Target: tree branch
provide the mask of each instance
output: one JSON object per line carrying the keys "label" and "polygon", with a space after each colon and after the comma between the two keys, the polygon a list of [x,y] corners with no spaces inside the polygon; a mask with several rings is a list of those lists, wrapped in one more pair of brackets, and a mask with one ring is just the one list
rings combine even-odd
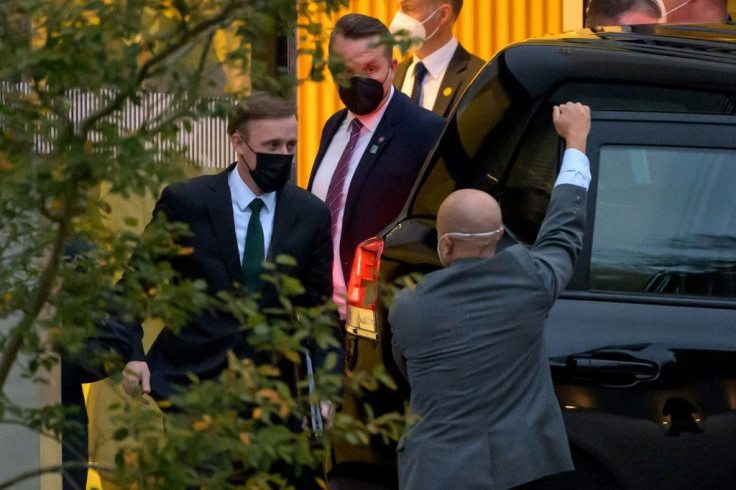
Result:
{"label": "tree branch", "polygon": [[229,2],[219,14],[197,25],[192,29],[185,31],[186,33],[157,54],[144,62],[139,70],[138,75],[134,83],[129,86],[127,90],[120,91],[110,104],[93,113],[86,119],[81,127],[81,134],[87,134],[93,125],[101,119],[106,117],[122,107],[123,103],[135,93],[146,79],[150,76],[150,72],[159,64],[164,62],[167,58],[177,51],[185,46],[193,39],[212,28],[216,27],[225,21],[234,9],[235,2]]}
{"label": "tree branch", "polygon": [[[54,281],[57,277],[64,244],[70,232],[76,192],[74,192],[64,200],[64,211],[57,230],[56,237],[51,249],[51,254],[39,278],[38,286],[34,292],[30,307],[24,312],[23,316],[16,326],[11,330],[4,348],[0,356],[0,393],[4,393],[4,386],[28,332],[31,331],[52,290]],[[71,187],[76,189],[76,182],[69,182]]]}

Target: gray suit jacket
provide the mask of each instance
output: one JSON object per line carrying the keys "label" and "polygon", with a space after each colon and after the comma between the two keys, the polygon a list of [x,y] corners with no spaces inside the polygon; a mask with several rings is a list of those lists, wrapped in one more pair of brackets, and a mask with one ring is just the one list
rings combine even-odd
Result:
{"label": "gray suit jacket", "polygon": [[423,417],[399,443],[398,453],[400,489],[505,489],[549,475],[573,469],[562,416],[555,397],[542,334],[545,319],[555,300],[572,276],[576,256],[582,246],[586,189],[564,183],[554,189],[549,208],[536,242],[532,249],[516,244],[489,258],[465,259],[430,274],[412,291],[404,290],[398,294],[388,319],[393,331],[394,356],[411,387],[410,412]]}
{"label": "gray suit jacket", "polygon": [[[464,49],[462,45],[458,45],[450,61],[444,76],[432,110],[436,114],[447,117],[453,107],[474,77],[485,66],[485,61]],[[397,66],[393,84],[400,91],[409,68],[412,62],[412,57],[403,60]]]}

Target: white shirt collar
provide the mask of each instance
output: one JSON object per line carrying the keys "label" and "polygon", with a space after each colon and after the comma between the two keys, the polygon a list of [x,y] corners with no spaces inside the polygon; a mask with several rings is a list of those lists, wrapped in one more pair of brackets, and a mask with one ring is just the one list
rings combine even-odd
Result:
{"label": "white shirt collar", "polygon": [[276,192],[265,193],[259,196],[256,196],[255,194],[242,179],[236,167],[230,173],[228,177],[228,183],[231,191],[232,201],[236,203],[238,208],[242,211],[246,210],[253,199],[257,197],[262,200],[267,210],[270,211],[274,209],[276,198]]}
{"label": "white shirt collar", "polygon": [[435,79],[436,79],[443,75],[453,55],[459,44],[457,39],[453,36],[445,45],[421,60],[415,55],[409,69],[409,73],[413,73],[414,67],[419,61],[421,61],[427,69],[428,73]]}
{"label": "white shirt collar", "polygon": [[363,116],[358,116],[348,111],[348,116],[346,121],[347,125],[346,127],[349,128],[349,123],[353,118],[357,118],[363,125],[367,129],[372,133],[375,131],[394,95],[394,87],[390,86],[390,93],[386,101],[380,109],[370,114]]}

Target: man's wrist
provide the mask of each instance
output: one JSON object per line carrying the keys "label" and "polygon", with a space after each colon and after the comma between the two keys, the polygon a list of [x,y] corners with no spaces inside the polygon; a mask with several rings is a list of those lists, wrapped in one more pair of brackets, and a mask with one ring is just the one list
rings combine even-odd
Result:
{"label": "man's wrist", "polygon": [[566,148],[569,149],[575,149],[583,153],[587,152],[586,151],[586,143],[587,137],[571,137],[565,138]]}

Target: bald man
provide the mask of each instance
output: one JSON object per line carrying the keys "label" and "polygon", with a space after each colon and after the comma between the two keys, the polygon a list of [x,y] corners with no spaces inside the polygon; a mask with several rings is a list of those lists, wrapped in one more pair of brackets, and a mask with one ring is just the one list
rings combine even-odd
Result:
{"label": "bald man", "polygon": [[482,191],[468,189],[452,192],[442,204],[437,215],[438,255],[445,268],[428,274],[416,287],[400,291],[389,314],[393,335],[394,358],[411,387],[409,412],[422,418],[400,441],[397,449],[400,489],[503,489],[522,485],[532,488],[550,475],[573,470],[573,466],[561,413],[555,397],[542,335],[544,319],[572,275],[575,261],[583,242],[587,188],[591,178],[585,148],[590,125],[589,107],[574,103],[553,107],[553,123],[567,146],[546,215],[534,246],[513,245],[496,254],[496,247],[503,233],[502,217],[498,202]]}

